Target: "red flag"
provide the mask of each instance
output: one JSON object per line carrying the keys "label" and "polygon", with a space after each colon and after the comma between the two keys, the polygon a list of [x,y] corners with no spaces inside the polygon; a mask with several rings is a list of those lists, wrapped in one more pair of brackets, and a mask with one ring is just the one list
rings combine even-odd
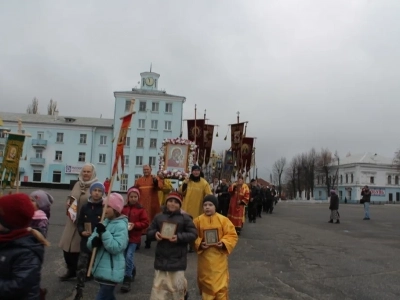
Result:
{"label": "red flag", "polygon": [[126,141],[127,132],[130,125],[133,113],[130,113],[122,118],[122,121],[120,130],[118,138],[116,150],[115,155],[115,159],[112,171],[112,175],[113,175],[118,172],[118,161],[121,161],[121,166],[122,174],[124,170],[123,151]]}

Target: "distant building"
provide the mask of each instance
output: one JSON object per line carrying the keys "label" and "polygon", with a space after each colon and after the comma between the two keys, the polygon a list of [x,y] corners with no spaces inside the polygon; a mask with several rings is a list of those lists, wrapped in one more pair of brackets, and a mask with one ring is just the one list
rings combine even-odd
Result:
{"label": "distant building", "polygon": [[[369,153],[363,154],[351,155],[340,159],[339,164],[333,163],[329,170],[330,174],[330,179],[334,177],[338,168],[338,183],[334,186],[338,185],[338,193],[339,197],[342,202],[346,199],[348,203],[356,203],[360,201],[362,187],[368,185],[372,192],[371,202],[400,202],[400,186],[399,181],[400,173],[398,167],[393,164],[393,159],[384,157],[377,154]],[[328,198],[326,187],[325,174],[317,174],[315,179],[314,198],[317,200],[327,200]]]}
{"label": "distant building", "polygon": [[[114,182],[112,189],[116,191],[126,191],[142,173],[142,165],[151,164],[154,173],[158,170],[160,149],[163,139],[168,138],[178,137],[182,130],[182,124],[183,104],[187,98],[180,96],[171,95],[163,91],[158,90],[160,74],[152,72],[145,72],[141,74],[141,86],[125,92],[114,92],[115,102],[114,119],[57,116],[9,113],[0,112],[0,118],[4,123],[0,130],[0,154],[4,151],[6,139],[2,129],[7,128],[13,132],[17,132],[18,119],[22,119],[23,129],[33,136],[25,140],[23,155],[20,164],[20,175],[21,181],[30,183],[69,184],[71,180],[75,180],[85,162],[91,162],[96,166],[97,176],[100,181],[104,181],[106,177],[110,177],[116,144],[112,140],[118,136],[121,123],[120,118],[129,112],[131,100],[135,99],[134,114],[124,150],[124,177],[119,174],[120,180]],[[0,155],[0,164],[4,158]]]}

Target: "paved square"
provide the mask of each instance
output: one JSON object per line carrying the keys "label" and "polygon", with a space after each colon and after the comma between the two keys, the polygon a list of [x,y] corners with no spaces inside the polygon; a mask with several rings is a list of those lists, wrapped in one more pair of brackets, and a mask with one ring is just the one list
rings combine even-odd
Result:
{"label": "paved square", "polygon": [[[397,257],[399,253],[400,205],[371,205],[371,221],[363,221],[363,209],[361,205],[340,204],[341,224],[328,224],[329,212],[327,204],[294,203],[280,202],[272,215],[265,215],[254,224],[246,223],[237,247],[230,257],[230,300],[248,299],[252,300],[265,299],[314,299],[321,300],[356,299],[369,300],[400,299],[400,262]],[[49,239],[53,244],[47,249],[41,285],[49,289],[48,299],[55,300],[71,299],[72,292],[75,281],[60,283],[57,277],[65,271],[62,252],[57,246],[65,222],[65,199],[69,192],[60,190],[48,190],[57,199],[52,208],[51,225],[49,229]],[[151,250],[141,249],[136,253],[137,277],[129,294],[121,294],[118,287],[117,299],[133,299],[142,300],[149,299],[153,277],[154,243]],[[200,299],[196,286],[196,254],[189,254],[189,264],[186,274],[190,290],[190,299]],[[98,285],[90,281],[85,289],[85,299],[94,299]],[[23,189],[23,193],[31,190]]]}

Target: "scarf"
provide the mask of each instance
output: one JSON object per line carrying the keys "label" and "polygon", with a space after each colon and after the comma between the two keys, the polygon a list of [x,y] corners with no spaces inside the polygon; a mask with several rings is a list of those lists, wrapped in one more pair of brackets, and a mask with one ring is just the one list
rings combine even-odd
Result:
{"label": "scarf", "polygon": [[13,241],[14,240],[30,235],[31,233],[28,228],[24,228],[20,229],[16,229],[9,231],[0,233],[0,243]]}

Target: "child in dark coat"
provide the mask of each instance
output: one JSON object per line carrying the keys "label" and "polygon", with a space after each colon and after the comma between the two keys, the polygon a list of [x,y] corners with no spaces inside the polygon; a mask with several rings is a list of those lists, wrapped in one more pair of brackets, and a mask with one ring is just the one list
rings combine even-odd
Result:
{"label": "child in dark coat", "polygon": [[44,253],[44,245],[50,245],[40,232],[29,227],[30,223],[35,211],[35,209],[29,196],[21,193],[14,194],[0,197],[0,279],[0,294],[2,300],[13,300],[17,299],[30,300],[37,300],[40,296],[40,287],[41,271]]}
{"label": "child in dark coat", "polygon": [[50,209],[51,205],[54,201],[52,196],[46,192],[41,190],[38,190],[31,193],[30,196],[35,208],[35,212],[31,223],[31,227],[40,230],[42,234],[46,237],[47,236],[50,214]]}

